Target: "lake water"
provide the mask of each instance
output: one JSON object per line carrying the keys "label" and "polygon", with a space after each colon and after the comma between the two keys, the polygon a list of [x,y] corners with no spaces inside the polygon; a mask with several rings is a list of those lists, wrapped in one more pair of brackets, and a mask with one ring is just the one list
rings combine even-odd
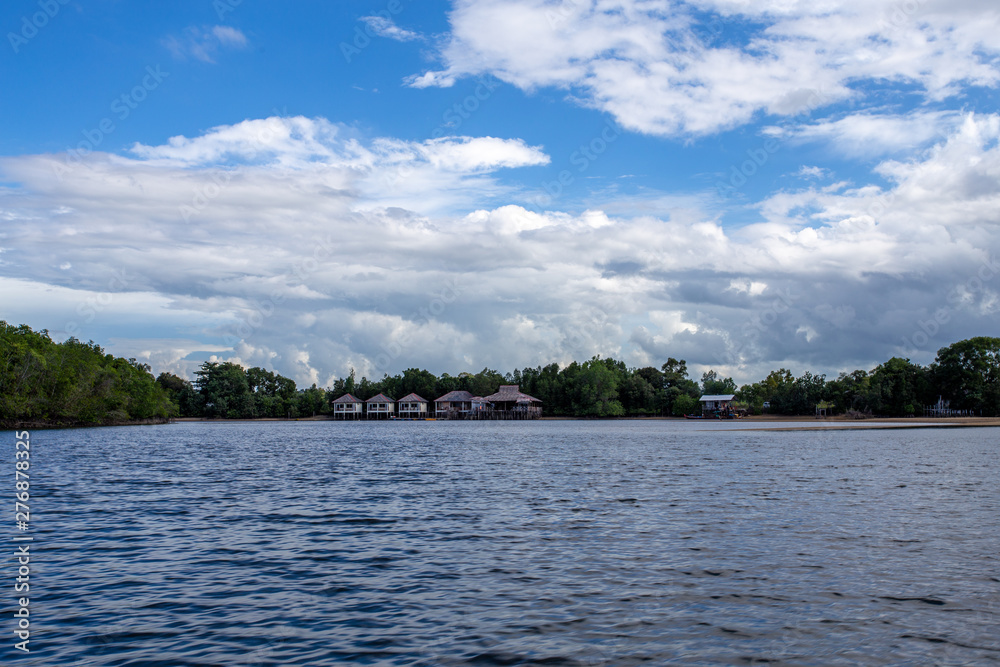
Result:
{"label": "lake water", "polygon": [[[1000,430],[987,428],[841,431],[736,431],[751,424],[650,421],[546,422],[198,423],[32,433],[32,653],[17,660],[24,665],[629,665],[698,664],[854,665],[997,664],[1000,658]],[[13,656],[12,587],[4,584],[4,655]],[[2,435],[5,465],[13,465],[14,434]]]}

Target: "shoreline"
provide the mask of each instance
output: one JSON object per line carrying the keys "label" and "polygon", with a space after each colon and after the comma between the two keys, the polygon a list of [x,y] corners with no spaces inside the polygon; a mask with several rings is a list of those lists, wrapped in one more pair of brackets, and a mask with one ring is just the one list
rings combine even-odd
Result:
{"label": "shoreline", "polygon": [[[688,420],[682,417],[649,416],[645,417],[613,417],[609,418],[550,416],[528,421],[573,421],[596,422],[640,421],[653,422],[683,422],[692,421],[703,426],[711,424],[747,424],[747,428],[740,428],[732,430],[775,431],[793,431],[822,429],[829,430],[946,428],[973,427],[1000,427],[1000,417],[920,417],[899,418],[881,417],[859,420],[841,416],[818,418],[805,416],[761,415],[738,420],[720,420],[716,419]],[[73,423],[21,422],[10,424],[0,424],[0,431],[72,429],[129,426],[163,425],[178,423],[198,423],[219,424],[242,423],[340,422],[357,423],[367,422],[384,423],[411,421],[453,421],[445,419],[411,420],[338,420],[329,414],[296,418],[271,418],[235,419],[192,417],[164,418],[103,423]],[[786,424],[801,424],[801,426],[783,426]],[[775,424],[769,429],[766,424]]]}
{"label": "shoreline", "polygon": [[155,418],[151,419],[113,421],[96,423],[70,422],[25,421],[0,423],[0,431],[22,431],[63,429],[96,428],[122,426],[162,425],[171,423],[172,419],[168,418]]}
{"label": "shoreline", "polygon": [[[895,417],[878,417],[860,420],[841,416],[819,418],[805,416],[762,415],[738,420],[720,420],[716,419],[688,420],[683,417],[652,416],[648,417],[614,417],[606,418],[559,416],[542,417],[536,420],[512,420],[517,421],[585,421],[592,422],[647,421],[681,422],[692,421],[703,424],[725,423],[776,424],[797,423],[818,425],[829,424],[831,429],[856,428],[866,426],[874,427],[921,428],[939,426],[1000,426],[1000,417]],[[246,423],[269,422],[308,422],[325,421],[341,423],[369,422],[386,423],[409,421],[478,421],[470,420],[429,419],[425,420],[384,419],[374,420],[338,420],[329,415],[318,415],[313,417],[234,419],[191,417],[170,419],[170,423]],[[779,430],[791,430],[786,426]]]}

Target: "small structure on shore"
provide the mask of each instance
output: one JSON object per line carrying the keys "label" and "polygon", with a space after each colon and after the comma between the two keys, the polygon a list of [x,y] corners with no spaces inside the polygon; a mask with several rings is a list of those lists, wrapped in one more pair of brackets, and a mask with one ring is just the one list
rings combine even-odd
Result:
{"label": "small structure on shore", "polygon": [[497,393],[485,397],[482,399],[490,405],[479,418],[492,419],[539,419],[542,413],[541,400],[521,392],[518,385],[501,385]]}
{"label": "small structure on shore", "polygon": [[950,401],[944,399],[940,394],[937,403],[930,406],[924,406],[923,413],[925,417],[963,417],[976,416],[976,411],[972,410],[951,409],[950,405]]}
{"label": "small structure on shore", "polygon": [[388,419],[394,416],[395,406],[395,401],[384,394],[380,393],[366,400],[366,415],[368,419]]}
{"label": "small structure on shore", "polygon": [[410,393],[397,401],[397,410],[399,418],[406,419],[425,419],[428,415],[428,408],[429,402],[425,399],[414,393]]}
{"label": "small structure on shore", "polygon": [[363,403],[359,399],[348,393],[336,399],[332,403],[334,414],[334,419],[361,419],[363,415]]}
{"label": "small structure on shore", "polygon": [[463,419],[468,418],[469,414],[473,411],[473,400],[475,397],[468,391],[457,390],[449,392],[435,400],[435,417],[442,419]]}
{"label": "small structure on shore", "polygon": [[706,417],[731,418],[737,413],[732,405],[735,398],[735,394],[729,394],[727,395],[702,395],[699,400],[702,407],[702,415]]}
{"label": "small structure on shore", "polygon": [[[542,415],[541,400],[521,392],[518,385],[501,385],[498,392],[486,397],[475,396],[468,391],[460,390],[449,392],[434,401],[434,417],[439,419],[460,420],[470,419],[479,420],[536,419]],[[397,401],[382,393],[362,401],[348,393],[332,401],[334,419],[430,419],[429,401],[412,392]]]}

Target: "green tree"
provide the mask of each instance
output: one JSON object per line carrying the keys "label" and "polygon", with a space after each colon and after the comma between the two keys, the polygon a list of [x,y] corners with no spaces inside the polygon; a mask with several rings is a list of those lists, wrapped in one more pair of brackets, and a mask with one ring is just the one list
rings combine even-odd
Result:
{"label": "green tree", "polygon": [[907,359],[894,357],[875,368],[869,376],[868,391],[868,402],[873,412],[881,415],[897,417],[912,416],[921,408],[928,394],[927,370],[921,366],[913,364]]}
{"label": "green tree", "polygon": [[951,406],[956,409],[979,411],[985,416],[1000,416],[1000,337],[974,337],[940,349],[930,371],[931,383],[936,390],[931,392],[940,395],[951,402]]}
{"label": "green tree", "polygon": [[673,402],[672,411],[673,416],[680,417],[690,414],[700,414],[700,403],[697,399],[687,394],[679,394]]}
{"label": "green tree", "polygon": [[856,370],[850,373],[843,372],[834,380],[827,383],[827,399],[834,403],[834,413],[844,413],[851,411],[862,413],[873,412],[871,379],[867,371],[861,370]]}
{"label": "green tree", "polygon": [[715,370],[710,370],[703,374],[701,383],[703,393],[707,395],[722,395],[735,394],[737,389],[735,382],[732,378],[721,378]]}
{"label": "green tree", "polygon": [[37,422],[59,424],[97,424],[116,423],[142,419],[161,419],[173,415],[174,409],[166,390],[158,384],[150,373],[148,366],[133,359],[126,359],[107,354],[94,342],[84,343],[72,338],[60,343],[53,342],[45,329],[37,333],[25,325],[13,326],[0,320],[0,425],[10,426],[26,422]]}
{"label": "green tree", "polygon": [[299,391],[297,398],[297,411],[299,415],[308,416],[314,416],[325,413],[327,409],[327,405],[325,397],[325,392],[314,383],[310,388]]}
{"label": "green tree", "polygon": [[197,378],[195,384],[204,398],[204,408],[206,417],[239,418],[248,418],[256,415],[249,411],[252,404],[247,376],[242,367],[231,362],[211,362],[205,361],[195,373]]}
{"label": "green tree", "polygon": [[595,357],[581,365],[573,380],[572,393],[572,404],[574,415],[581,416],[611,417],[624,415],[624,409],[618,397],[618,377],[609,365]]}

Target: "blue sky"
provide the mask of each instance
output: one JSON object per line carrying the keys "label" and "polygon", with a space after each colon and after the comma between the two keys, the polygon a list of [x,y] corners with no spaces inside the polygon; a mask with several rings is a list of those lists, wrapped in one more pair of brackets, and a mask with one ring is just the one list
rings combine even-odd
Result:
{"label": "blue sky", "polygon": [[0,318],[88,340],[184,376],[212,356],[272,368],[303,383],[326,385],[352,368],[373,378],[417,365],[441,373],[615,356],[639,367],[682,356],[697,373],[711,368],[750,382],[780,366],[829,373],[868,367],[897,354],[927,364],[938,348],[963,337],[998,334],[1000,161],[997,92],[1000,77],[1000,9],[985,0],[842,1],[458,0],[451,2],[88,2],[7,2],[0,12],[0,124]]}

